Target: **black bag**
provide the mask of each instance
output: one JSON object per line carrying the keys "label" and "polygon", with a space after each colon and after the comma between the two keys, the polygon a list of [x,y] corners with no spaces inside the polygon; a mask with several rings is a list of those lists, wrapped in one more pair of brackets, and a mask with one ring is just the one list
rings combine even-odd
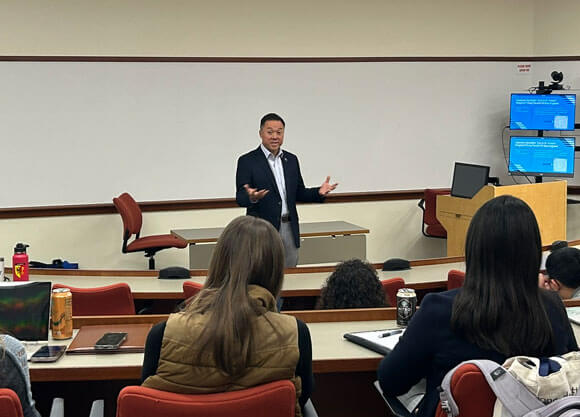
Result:
{"label": "black bag", "polygon": [[190,272],[188,269],[181,267],[167,267],[159,271],[158,279],[186,279],[191,277]]}

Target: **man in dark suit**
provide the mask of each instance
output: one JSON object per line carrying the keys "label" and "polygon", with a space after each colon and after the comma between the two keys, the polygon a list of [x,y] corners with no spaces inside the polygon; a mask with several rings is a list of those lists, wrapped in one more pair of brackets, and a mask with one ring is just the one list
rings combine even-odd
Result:
{"label": "man in dark suit", "polygon": [[270,222],[280,233],[285,248],[286,260],[286,267],[296,266],[298,258],[298,247],[300,246],[298,217],[296,207],[296,202],[323,202],[326,195],[336,188],[337,184],[329,184],[330,177],[327,177],[320,187],[306,188],[301,175],[298,159],[294,154],[281,149],[284,138],[285,121],[275,113],[269,113],[261,119],[259,132],[262,142],[258,148],[242,156],[238,160],[236,176],[236,200],[239,206],[247,207],[247,214],[262,218]]}

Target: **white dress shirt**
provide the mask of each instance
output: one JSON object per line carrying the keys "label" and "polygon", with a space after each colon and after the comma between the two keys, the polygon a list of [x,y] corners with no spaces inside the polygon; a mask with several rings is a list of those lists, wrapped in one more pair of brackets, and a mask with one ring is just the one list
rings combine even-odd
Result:
{"label": "white dress shirt", "polygon": [[282,208],[281,215],[283,216],[289,214],[287,202],[286,189],[284,174],[283,164],[282,163],[283,152],[281,148],[276,156],[271,153],[262,143],[260,146],[266,157],[271,169],[275,179],[278,190],[282,200]]}

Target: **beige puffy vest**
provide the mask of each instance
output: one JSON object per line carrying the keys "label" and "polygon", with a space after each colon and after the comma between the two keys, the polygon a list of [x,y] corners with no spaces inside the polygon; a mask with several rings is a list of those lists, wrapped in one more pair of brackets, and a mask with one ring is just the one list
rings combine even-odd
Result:
{"label": "beige puffy vest", "polygon": [[[278,380],[289,379],[295,384],[297,400],[301,392],[301,379],[294,375],[299,358],[297,322],[295,318],[275,312],[276,301],[269,291],[259,286],[249,285],[249,296],[263,305],[268,310],[265,314],[255,317],[255,331],[249,364],[243,373],[233,376],[227,374],[218,368],[211,355],[204,354],[198,359],[198,347],[196,343],[207,320],[207,315],[203,314],[192,315],[184,312],[171,314],[167,322],[163,338],[161,352],[156,375],[150,376],[144,381],[143,386],[171,392],[191,394],[212,393],[239,390]],[[297,401],[296,406],[296,415],[301,416],[301,411]]]}

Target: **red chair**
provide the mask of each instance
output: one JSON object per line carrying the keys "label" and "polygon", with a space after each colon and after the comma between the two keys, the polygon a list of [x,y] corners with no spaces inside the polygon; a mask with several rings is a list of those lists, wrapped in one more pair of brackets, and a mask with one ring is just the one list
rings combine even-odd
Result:
{"label": "red chair", "polygon": [[[187,241],[171,234],[155,235],[140,237],[140,233],[142,226],[142,214],[138,204],[135,201],[128,193],[123,193],[118,197],[113,199],[114,204],[121,216],[123,221],[123,238],[122,253],[130,253],[144,251],[145,256],[149,258],[149,269],[155,269],[155,263],[154,256],[158,251],[169,248],[185,248],[187,245]],[[130,243],[127,242],[132,235],[135,235],[135,239]]]}
{"label": "red chair", "polygon": [[383,280],[381,280],[381,284],[384,292],[385,292],[385,297],[387,302],[389,306],[394,307],[396,306],[396,298],[397,292],[400,288],[404,288],[405,282],[403,278],[396,277],[398,278],[394,278]]}
{"label": "red chair", "polygon": [[465,276],[465,272],[457,270],[451,270],[448,272],[447,289],[449,290],[462,287],[464,282]]}
{"label": "red chair", "polygon": [[419,201],[418,205],[423,211],[422,234],[428,237],[443,238],[447,238],[447,232],[437,219],[436,216],[436,200],[438,195],[445,195],[450,194],[450,189],[424,189],[424,198]]}
{"label": "red chair", "polygon": [[0,388],[0,417],[23,417],[23,412],[21,404],[19,399],[17,395],[13,390],[6,388]]}
{"label": "red chair", "polygon": [[53,288],[70,288],[72,295],[73,316],[115,315],[135,315],[135,307],[131,290],[128,284],[124,283],[120,283],[102,287],[90,288],[77,288],[61,284],[53,284]]}
{"label": "red chair", "polygon": [[[24,417],[24,412],[22,408],[22,404],[17,394],[12,390],[8,388],[0,388],[0,417]],[[54,398],[53,401],[49,417],[64,417],[64,400],[61,398]],[[90,415],[90,417],[101,417],[104,415],[103,400],[95,400],[92,405]]]}
{"label": "red chair", "polygon": [[241,417],[294,417],[295,413],[296,396],[294,385],[288,380],[282,380],[242,390],[221,393],[192,395],[167,392],[139,386],[126,386],[119,394],[117,401],[117,417],[152,417],[167,416],[178,417],[195,416],[228,417],[232,416]]}
{"label": "red chair", "polygon": [[[458,368],[451,380],[451,392],[459,410],[459,417],[480,416],[492,416],[496,397],[479,368],[472,364],[465,364]],[[442,410],[440,402],[435,413],[435,417],[447,417],[447,414]]]}
{"label": "red chair", "polygon": [[200,292],[203,287],[203,284],[191,281],[185,281],[183,284],[183,290],[186,301],[187,300],[196,295]]}

